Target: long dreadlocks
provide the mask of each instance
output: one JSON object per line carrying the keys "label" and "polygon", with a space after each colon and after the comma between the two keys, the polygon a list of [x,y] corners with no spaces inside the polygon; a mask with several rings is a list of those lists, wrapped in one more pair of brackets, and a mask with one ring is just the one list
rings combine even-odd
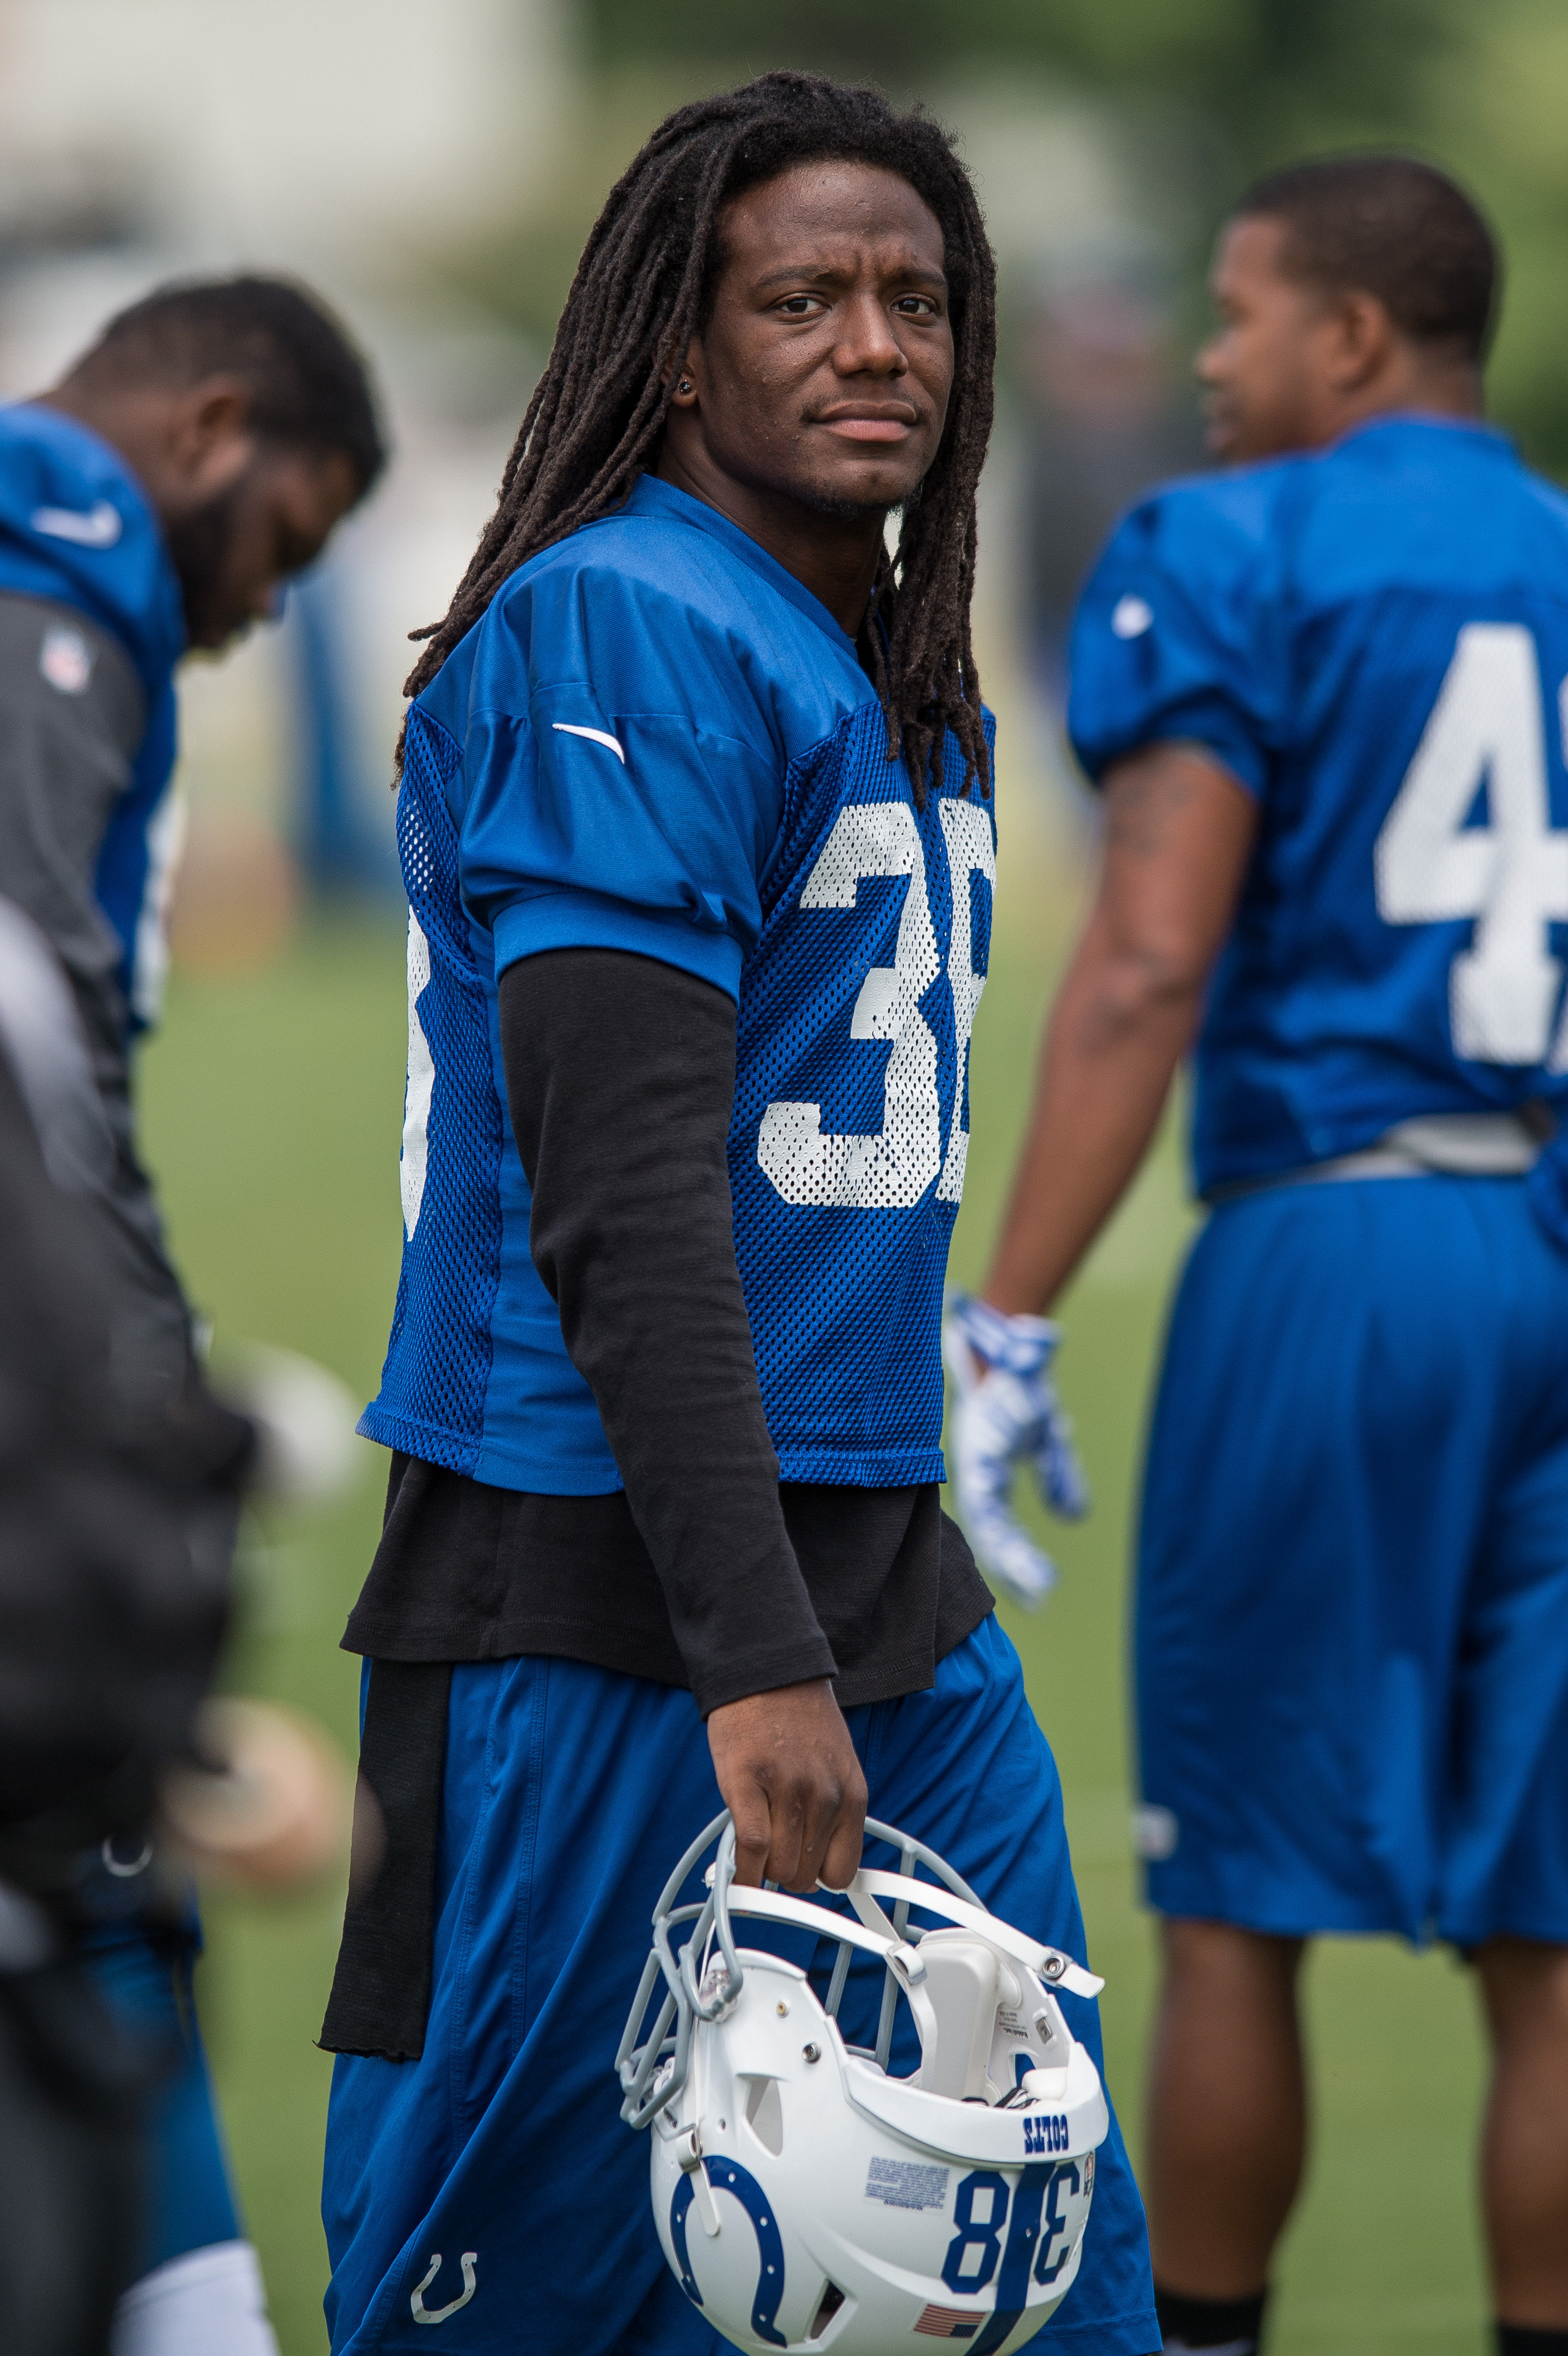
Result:
{"label": "long dreadlocks", "polygon": [[995,336],[995,266],[974,188],[945,133],[919,109],[900,114],[878,91],[783,70],[674,112],[656,131],[612,191],[586,244],[542,374],[504,473],[497,506],[443,620],[412,635],[429,639],[405,686],[417,695],[517,567],[540,550],[620,507],[656,456],[673,383],[688,345],[708,321],[723,258],[720,217],[734,198],[801,162],[848,159],[894,171],[915,189],[942,226],[955,345],[955,376],[943,443],[916,496],[904,509],[896,555],[882,558],[873,592],[869,639],[877,687],[887,719],[889,758],[903,755],[922,800],[928,765],[941,783],[944,731],[952,729],[965,755],[965,785],[990,782],[969,624],[976,552],[976,487],[992,423]]}

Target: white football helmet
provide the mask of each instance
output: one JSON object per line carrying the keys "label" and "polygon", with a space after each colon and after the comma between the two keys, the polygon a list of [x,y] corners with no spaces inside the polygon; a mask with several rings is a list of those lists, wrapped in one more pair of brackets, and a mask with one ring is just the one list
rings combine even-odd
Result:
{"label": "white football helmet", "polygon": [[[734,1885],[734,1833],[728,1812],[715,1819],[676,1867],[654,1915],[653,1945],[616,2058],[628,2125],[652,2128],[651,2188],[656,2224],[667,2259],[688,2296],[728,2340],[760,2356],[783,2349],[796,2356],[907,2356],[918,2339],[965,2341],[967,2356],[1008,2356],[1040,2329],[1075,2280],[1107,2109],[1094,2063],[1068,2029],[1053,1989],[1093,1997],[1104,1984],[1068,1958],[993,1916],[946,1862],[912,1837],[868,1818],[866,1835],[901,1851],[899,1872],[861,1869],[847,1893],[804,1897]],[[733,1917],[801,1928],[838,1947],[825,2005],[802,1969],[778,1955],[734,1944]],[[836,2019],[854,1951],[876,1955],[886,1967],[876,2049],[847,2045]],[[922,2060],[912,2077],[888,2073],[899,1997],[912,2013]],[[677,1904],[681,1890],[716,1841],[705,1903]],[[937,1919],[923,1931],[909,1922],[912,1912]]]}

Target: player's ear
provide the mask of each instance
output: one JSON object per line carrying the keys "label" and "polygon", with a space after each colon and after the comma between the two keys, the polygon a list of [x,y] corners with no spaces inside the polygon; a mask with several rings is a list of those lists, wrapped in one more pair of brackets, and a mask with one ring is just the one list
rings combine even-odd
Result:
{"label": "player's ear", "polygon": [[697,405],[700,378],[700,361],[695,342],[688,349],[686,358],[675,373],[675,379],[671,393],[671,406],[689,410]]}
{"label": "player's ear", "polygon": [[168,448],[170,459],[185,487],[197,496],[208,496],[227,488],[251,461],[256,444],[251,423],[252,399],[250,388],[240,378],[214,374],[179,394],[171,404],[168,419]]}
{"label": "player's ear", "polygon": [[1337,391],[1354,392],[1374,379],[1385,369],[1398,337],[1386,305],[1378,296],[1362,290],[1350,290],[1339,298],[1332,308],[1335,330],[1328,364]]}

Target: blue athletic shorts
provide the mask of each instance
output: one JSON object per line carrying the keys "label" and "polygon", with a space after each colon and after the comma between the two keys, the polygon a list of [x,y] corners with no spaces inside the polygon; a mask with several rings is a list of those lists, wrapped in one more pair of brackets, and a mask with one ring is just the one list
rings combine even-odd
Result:
{"label": "blue athletic shorts", "polygon": [[196,2019],[192,1983],[200,1934],[155,1937],[129,1922],[97,1934],[89,1958],[99,1985],[119,2013],[167,2049],[173,2058],[169,2072],[152,2096],[146,2125],[143,2233],[137,2277],[200,2248],[237,2241],[241,2233],[208,2070]]}
{"label": "blue athletic shorts", "polygon": [[1280,1933],[1390,1933],[1473,1946],[1494,1933],[1568,1942],[1568,1259],[1538,1229],[1519,1180],[1418,1176],[1283,1185],[1218,1207],[1195,1245],[1177,1298],[1151,1432],[1139,1553],[1136,1677],[1148,1897],[1159,1912]]}
{"label": "blue athletic shorts", "polygon": [[[662,2259],[650,2211],[647,2139],[622,2125],[613,2059],[650,1941],[651,1910],[673,1862],[720,1806],[704,1731],[689,1694],[571,1661],[527,1656],[453,1671],[437,1888],[433,1992],[426,2043],[417,2063],[338,2057],[329,2115],[323,2213],[334,2273],[325,2304],[335,2352],[431,2348],[410,2304],[417,2290],[428,2314],[473,2294],[443,2325],[443,2346],[494,2356],[719,2356],[728,2346],[687,2300]],[[1016,1654],[990,1618],[938,1667],[934,1690],[848,1713],[876,1814],[925,1838],[1013,1922],[1082,1958],[1083,1941],[1052,1756],[1029,1708]],[[1093,2356],[1146,2356],[1158,2346],[1142,2206],[1115,2121],[1099,2161],[1081,2276],[1038,2344]],[[1096,2007],[1064,1997],[1074,2031],[1101,2060]]]}

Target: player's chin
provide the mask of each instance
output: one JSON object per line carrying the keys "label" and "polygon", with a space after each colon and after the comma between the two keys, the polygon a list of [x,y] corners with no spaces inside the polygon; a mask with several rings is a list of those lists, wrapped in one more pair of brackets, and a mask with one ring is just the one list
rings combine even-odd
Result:
{"label": "player's chin", "polygon": [[1206,452],[1212,458],[1221,463],[1231,462],[1245,455],[1242,445],[1243,437],[1240,421],[1229,411],[1211,404],[1206,411],[1203,437]]}
{"label": "player's chin", "polygon": [[199,606],[193,611],[187,606],[187,642],[192,652],[217,655],[233,647],[249,635],[252,618],[250,615],[215,606]]}
{"label": "player's chin", "polygon": [[847,454],[816,468],[805,491],[805,502],[822,512],[847,518],[901,507],[913,495],[924,471],[923,466],[912,464],[904,454],[852,455]]}
{"label": "player's chin", "polygon": [[1230,466],[1258,464],[1304,447],[1304,437],[1293,414],[1263,405],[1228,404],[1210,411],[1206,423],[1205,443],[1209,455],[1220,464]]}

